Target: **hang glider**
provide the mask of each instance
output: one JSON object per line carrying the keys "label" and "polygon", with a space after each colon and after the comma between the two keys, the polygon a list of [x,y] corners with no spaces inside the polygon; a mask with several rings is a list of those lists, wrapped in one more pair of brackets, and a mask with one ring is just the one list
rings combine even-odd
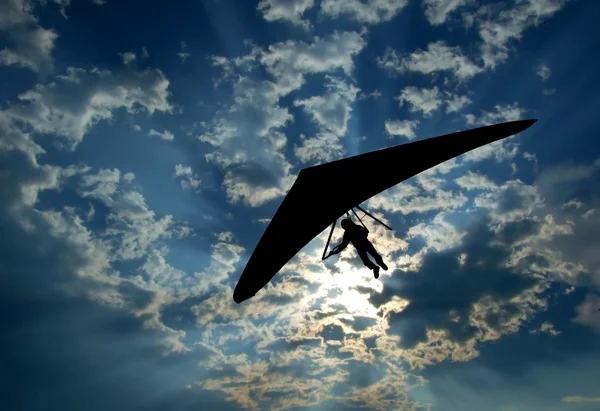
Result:
{"label": "hang glider", "polygon": [[[236,303],[240,303],[252,297],[267,284],[294,255],[338,218],[370,198],[434,166],[479,147],[516,134],[530,127],[536,120],[522,120],[498,124],[454,133],[379,150],[303,169],[300,173],[269,224],[249,260],[234,290],[233,298]],[[319,210],[309,208],[308,204],[319,201]]]}

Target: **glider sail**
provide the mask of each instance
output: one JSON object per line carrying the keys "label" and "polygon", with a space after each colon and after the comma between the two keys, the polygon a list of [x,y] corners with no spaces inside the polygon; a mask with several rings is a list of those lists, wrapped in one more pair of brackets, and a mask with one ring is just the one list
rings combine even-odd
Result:
{"label": "glider sail", "polygon": [[[269,282],[286,263],[307,244],[347,211],[376,195],[434,166],[479,147],[516,134],[530,127],[537,120],[522,120],[498,124],[427,139],[375,151],[303,169],[300,173],[269,224],[248,262],[236,286],[233,296],[235,302],[240,303],[252,297]],[[318,200],[320,204],[318,211],[306,213],[306,205]],[[326,181],[336,181],[329,186]]]}

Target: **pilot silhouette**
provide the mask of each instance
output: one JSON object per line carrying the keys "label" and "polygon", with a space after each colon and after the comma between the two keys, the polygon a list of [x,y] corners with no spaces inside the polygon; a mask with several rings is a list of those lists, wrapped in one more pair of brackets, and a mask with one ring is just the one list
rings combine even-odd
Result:
{"label": "pilot silhouette", "polygon": [[[342,242],[338,245],[330,252],[329,256],[337,254],[344,250],[349,243],[353,245],[357,251],[364,265],[373,271],[376,279],[379,277],[379,266],[382,268],[386,271],[388,268],[381,256],[375,249],[372,243],[367,239],[368,231],[365,227],[357,225],[349,219],[343,219],[340,224],[344,230],[344,234]],[[371,255],[379,265],[375,265],[369,258],[367,253]]]}

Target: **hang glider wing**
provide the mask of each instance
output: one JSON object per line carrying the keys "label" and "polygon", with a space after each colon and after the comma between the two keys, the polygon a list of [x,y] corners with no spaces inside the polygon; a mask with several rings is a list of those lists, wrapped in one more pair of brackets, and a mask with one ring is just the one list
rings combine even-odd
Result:
{"label": "hang glider wing", "polygon": [[[479,147],[510,136],[529,128],[536,120],[521,120],[478,128],[396,146],[303,169],[269,224],[247,264],[234,291],[233,298],[238,303],[250,298],[266,285],[287,262],[308,243],[347,211],[387,189],[434,166]],[[318,203],[318,210],[309,209],[307,205]]]}

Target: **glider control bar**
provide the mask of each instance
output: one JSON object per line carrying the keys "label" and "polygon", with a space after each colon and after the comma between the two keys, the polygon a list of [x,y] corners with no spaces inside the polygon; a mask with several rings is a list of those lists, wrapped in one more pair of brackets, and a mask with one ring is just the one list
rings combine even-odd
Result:
{"label": "glider control bar", "polygon": [[[365,210],[359,206],[357,204],[356,208],[363,212],[374,220],[379,223],[385,227],[389,230],[393,230],[393,229],[375,217]],[[361,222],[362,224],[362,221]]]}
{"label": "glider control bar", "polygon": [[331,227],[330,233],[323,253],[322,260],[324,260],[329,257],[327,256],[326,258],[326,255],[329,245],[331,238],[337,222],[337,218],[333,223]]}
{"label": "glider control bar", "polygon": [[352,211],[355,216],[361,224],[367,231],[368,233],[369,231],[367,227],[366,227],[360,218],[354,210],[354,208],[352,208]]}

